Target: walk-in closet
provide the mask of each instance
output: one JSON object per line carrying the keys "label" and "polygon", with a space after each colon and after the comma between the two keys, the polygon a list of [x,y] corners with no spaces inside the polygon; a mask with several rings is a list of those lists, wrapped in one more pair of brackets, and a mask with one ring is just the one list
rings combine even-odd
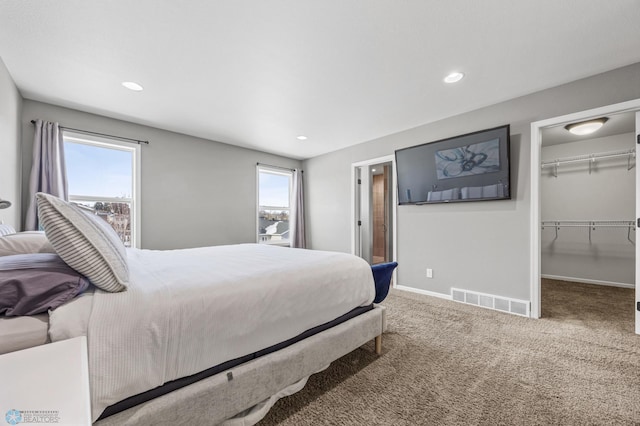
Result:
{"label": "walk-in closet", "polygon": [[[635,210],[636,206],[636,157],[635,114],[631,112],[590,120],[595,132],[585,134],[589,129],[577,129],[575,123],[543,129],[542,137],[540,193],[541,209],[541,255],[542,291],[550,293],[561,289],[566,296],[566,304],[571,305],[572,299],[589,300],[577,307],[576,318],[580,318],[580,311],[599,310],[605,315],[613,309],[625,309],[632,324],[635,295],[635,246],[637,238]],[[613,295],[626,301],[621,306],[613,306],[606,303]],[[542,316],[553,314],[548,312],[542,304]]]}

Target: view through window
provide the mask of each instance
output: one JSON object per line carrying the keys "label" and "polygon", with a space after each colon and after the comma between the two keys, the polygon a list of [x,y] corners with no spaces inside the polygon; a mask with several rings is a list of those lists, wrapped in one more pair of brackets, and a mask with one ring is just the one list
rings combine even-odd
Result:
{"label": "view through window", "polygon": [[140,146],[121,143],[116,141],[112,143],[65,135],[64,140],[65,158],[69,191],[69,201],[75,204],[89,213],[97,216],[109,224],[116,232],[127,247],[135,246],[135,207],[136,156]]}
{"label": "view through window", "polygon": [[257,241],[260,243],[290,245],[290,240],[289,225],[291,192],[292,182],[292,171],[268,168],[260,166],[258,169],[258,236]]}

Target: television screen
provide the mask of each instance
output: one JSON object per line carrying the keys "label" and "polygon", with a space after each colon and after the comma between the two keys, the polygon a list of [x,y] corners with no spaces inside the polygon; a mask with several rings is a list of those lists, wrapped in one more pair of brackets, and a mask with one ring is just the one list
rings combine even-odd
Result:
{"label": "television screen", "polygon": [[510,126],[505,125],[500,127],[485,130],[411,147],[395,151],[397,174],[399,204],[423,204],[511,199],[509,162]]}

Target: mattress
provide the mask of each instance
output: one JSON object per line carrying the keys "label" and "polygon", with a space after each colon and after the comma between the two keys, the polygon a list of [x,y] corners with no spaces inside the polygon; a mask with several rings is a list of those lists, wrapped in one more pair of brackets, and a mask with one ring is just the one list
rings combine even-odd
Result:
{"label": "mattress", "polygon": [[[190,376],[222,363],[255,353],[292,338],[312,328],[333,320],[360,306],[370,305],[376,293],[370,267],[364,260],[348,254],[284,248],[255,244],[243,244],[182,250],[162,251],[128,249],[130,284],[126,292],[109,294],[97,289],[93,296],[87,330],[92,397],[93,420],[97,419],[106,407],[177,379]],[[73,321],[60,321],[61,314],[51,327],[59,331],[72,326]]]}
{"label": "mattress", "polygon": [[[291,384],[326,368],[329,364],[385,332],[384,307],[377,305],[372,309],[347,321],[271,354],[255,359],[142,404],[101,420],[95,424],[101,426],[198,425],[203,424],[203,418],[210,425],[222,424],[228,426],[250,425],[262,418],[262,406],[269,408],[277,397],[284,396],[281,391],[290,389]],[[228,379],[231,372],[233,380]],[[229,422],[224,420],[232,418]]]}
{"label": "mattress", "polygon": [[143,393],[135,395],[106,408],[98,420],[100,420],[174,391],[245,363],[288,347],[303,340],[343,323],[357,316],[370,311],[375,307],[371,305],[356,308],[346,314],[339,317],[334,320],[310,329],[295,337],[262,350],[258,352],[225,362],[196,374],[169,382],[161,386]]}
{"label": "mattress", "polygon": [[40,315],[11,317],[0,317],[0,354],[3,354],[32,347],[41,345],[49,342],[48,333],[48,328],[49,318],[48,314],[38,314]]}

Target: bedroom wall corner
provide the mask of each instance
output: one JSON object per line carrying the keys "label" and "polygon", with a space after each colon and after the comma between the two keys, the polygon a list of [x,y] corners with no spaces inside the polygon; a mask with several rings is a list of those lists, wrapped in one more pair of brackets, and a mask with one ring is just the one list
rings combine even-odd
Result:
{"label": "bedroom wall corner", "polygon": [[21,150],[21,125],[22,97],[1,57],[0,60],[0,197],[11,202],[11,207],[0,210],[0,220],[12,226],[17,230],[21,229]]}

